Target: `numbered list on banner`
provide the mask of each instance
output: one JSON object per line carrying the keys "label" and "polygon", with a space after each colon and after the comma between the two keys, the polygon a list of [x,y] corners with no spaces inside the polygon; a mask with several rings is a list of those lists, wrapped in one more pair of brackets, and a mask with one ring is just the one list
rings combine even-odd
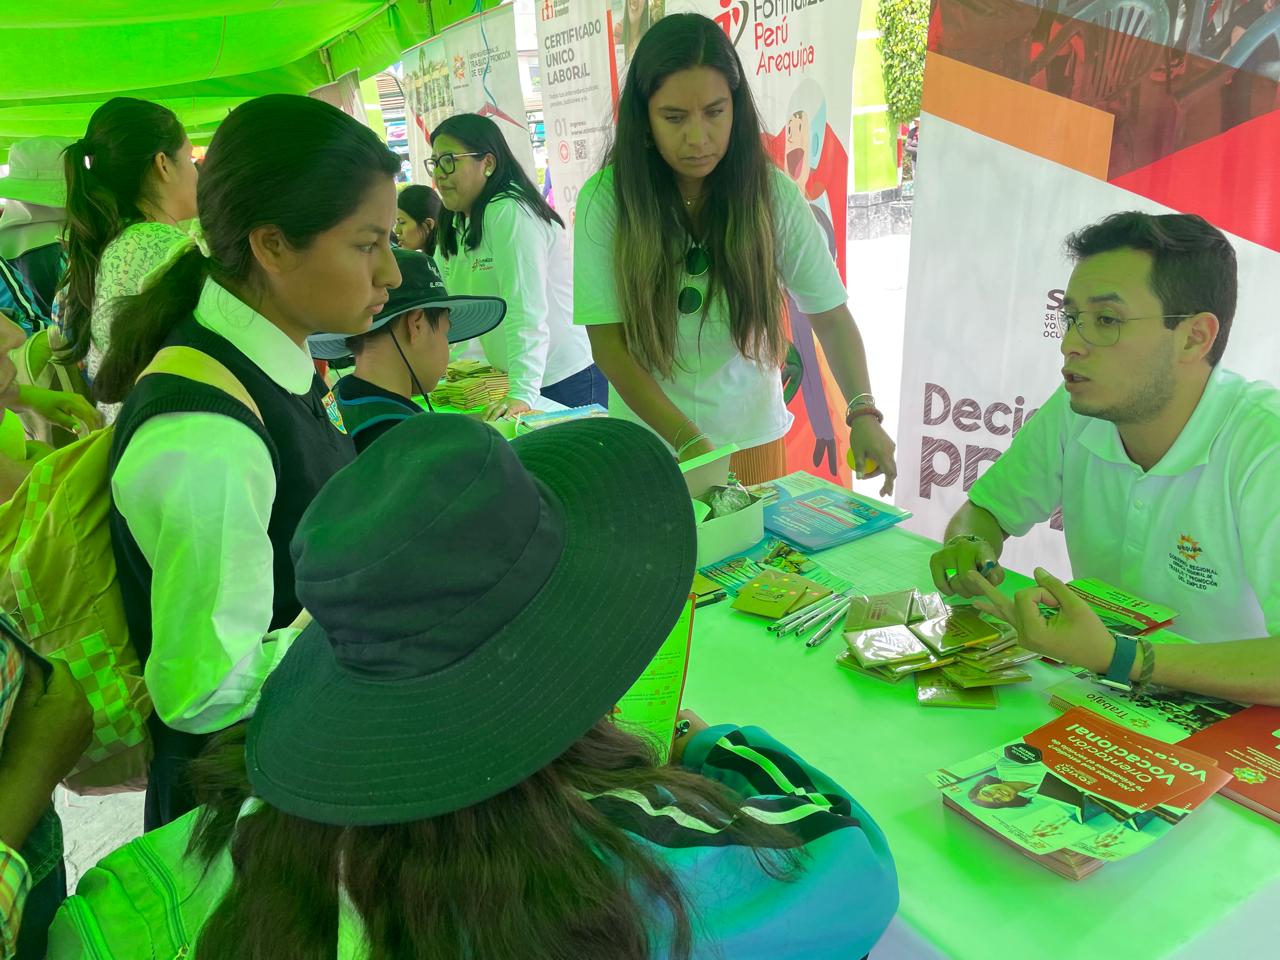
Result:
{"label": "numbered list on banner", "polygon": [[571,228],[578,195],[584,182],[600,168],[612,138],[617,89],[608,0],[542,0],[535,6],[547,151],[554,205]]}

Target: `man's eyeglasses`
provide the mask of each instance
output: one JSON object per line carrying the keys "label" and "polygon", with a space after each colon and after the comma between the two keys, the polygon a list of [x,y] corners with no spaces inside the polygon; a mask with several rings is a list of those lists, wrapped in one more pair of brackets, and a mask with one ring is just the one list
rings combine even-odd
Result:
{"label": "man's eyeglasses", "polygon": [[1087,343],[1094,346],[1105,347],[1111,346],[1118,342],[1123,326],[1127,323],[1143,320],[1186,319],[1196,315],[1170,315],[1122,318],[1107,310],[1095,311],[1075,311],[1059,310],[1057,320],[1057,329],[1064,339],[1073,324],[1081,338]]}
{"label": "man's eyeglasses", "polygon": [[465,157],[478,157],[484,155],[478,152],[453,154],[449,153],[431,157],[425,161],[427,170],[433,177],[442,174],[449,177],[456,171],[457,159]]}
{"label": "man's eyeglasses", "polygon": [[[704,247],[695,244],[690,247],[685,259],[685,271],[689,278],[698,278],[708,273],[710,264],[710,255]],[[680,313],[686,315],[695,313],[702,308],[704,300],[703,292],[693,285],[688,285],[679,291],[677,305]]]}

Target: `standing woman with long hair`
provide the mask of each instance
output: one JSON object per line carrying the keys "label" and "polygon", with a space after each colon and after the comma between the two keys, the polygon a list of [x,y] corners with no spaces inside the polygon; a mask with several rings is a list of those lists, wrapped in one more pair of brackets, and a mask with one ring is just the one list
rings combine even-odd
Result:
{"label": "standing woman with long hair", "polygon": [[540,396],[570,407],[608,403],[607,383],[592,359],[588,337],[573,325],[573,284],[568,240],[562,219],[548,205],[519,164],[494,120],[474,114],[458,114],[443,121],[432,134],[433,155],[428,164],[448,212],[439,225],[437,254],[446,287],[453,296],[497,296],[507,302],[507,316],[497,329],[479,339],[489,364],[508,375],[508,394],[485,411],[488,419],[519,414],[534,408]]}
{"label": "standing woman with long hair", "polygon": [[[195,805],[184,773],[208,736],[252,714],[263,682],[293,641],[304,618],[296,593],[289,543],[302,512],[331,475],[354,457],[354,448],[323,405],[327,389],[317,375],[306,342],[311,333],[363,334],[401,279],[389,242],[397,204],[394,180],[400,162],[369,129],[327,103],[302,96],[270,95],[239,106],[221,123],[208,152],[198,191],[208,258],[193,244],[142,294],[123,301],[96,386],[106,401],[123,401],[111,448],[112,539],[130,634],[144,663],[144,678],[155,709],[150,726],[156,746],[147,789],[146,828],[169,822]],[[256,410],[218,389],[178,376],[156,372],[138,379],[163,346],[189,346],[217,360],[240,382]]]}
{"label": "standing woman with long hair", "polygon": [[397,214],[394,228],[397,244],[403,248],[420,251],[430,256],[435,254],[437,243],[437,227],[441,218],[442,204],[440,197],[431,187],[424,185],[410,185],[400,192],[397,203]]}
{"label": "standing woman with long hair", "polygon": [[891,492],[895,473],[894,450],[872,398],[863,343],[847,306],[847,295],[819,227],[795,184],[769,161],[762,144],[760,121],[740,60],[722,30],[711,19],[691,14],[665,16],[641,39],[620,100],[616,140],[605,167],[587,182],[579,197],[574,239],[575,323],[588,325],[593,354],[611,384],[610,413],[649,425],[683,461],[732,442],[739,447],[733,466],[743,482],[763,482],[786,473],[783,439],[793,421],[784,403],[780,369],[788,347],[783,324],[783,287],[810,319],[845,398],[850,448],[859,466],[875,461],[867,476],[885,474],[883,493]]}
{"label": "standing woman with long hair", "polygon": [[[89,380],[94,380],[110,344],[118,299],[139,293],[154,274],[177,251],[191,242],[185,225],[196,217],[197,172],[191,159],[192,145],[175,113],[157,103],[118,96],[99,107],[92,116],[84,136],[65,150],[68,268],[62,283],[58,319],[66,344],[62,356],[66,362],[85,363]],[[114,420],[118,407],[103,405],[105,419]]]}

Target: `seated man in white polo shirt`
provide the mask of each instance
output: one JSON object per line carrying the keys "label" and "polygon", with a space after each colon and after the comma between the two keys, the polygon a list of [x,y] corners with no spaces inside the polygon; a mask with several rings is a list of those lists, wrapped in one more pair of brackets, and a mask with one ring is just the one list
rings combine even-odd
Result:
{"label": "seated man in white polo shirt", "polygon": [[[1198,216],[1121,213],[1069,237],[1067,248],[1076,264],[1067,289],[1062,318],[1063,384],[1019,432],[1009,448],[971,488],[968,501],[948,523],[946,544],[931,560],[937,588],[963,597],[983,592],[1037,650],[1121,681],[1142,678],[1146,648],[1112,636],[1086,607],[1072,602],[1059,581],[1037,570],[1039,584],[1016,608],[990,587],[1003,579],[998,560],[1005,538],[1024,534],[1060,507],[1074,576],[1096,577],[1180,612],[1174,628],[1201,644],[1160,647],[1148,672],[1155,683],[1246,702],[1280,703],[1280,578],[1280,392],[1267,383],[1248,381],[1219,367],[1237,303],[1236,255],[1225,236]],[[1040,615],[1035,599],[1063,609],[1050,621]]]}

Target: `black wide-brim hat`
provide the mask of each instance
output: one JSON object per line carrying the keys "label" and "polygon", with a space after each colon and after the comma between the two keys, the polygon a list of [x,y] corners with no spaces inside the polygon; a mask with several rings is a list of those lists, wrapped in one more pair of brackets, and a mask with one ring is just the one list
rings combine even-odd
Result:
{"label": "black wide-brim hat", "polygon": [[[502,298],[478,296],[449,296],[434,260],[422,252],[398,247],[392,250],[402,277],[400,286],[390,291],[387,305],[374,319],[366,333],[381,329],[399,316],[416,309],[450,309],[450,321],[447,339],[450,344],[462,342],[482,336],[496,328],[506,315],[506,302]],[[351,352],[347,346],[348,334],[318,333],[308,337],[308,347],[313,358],[326,361],[336,361],[350,358]]]}
{"label": "black wide-brim hat", "polygon": [[306,511],[293,541],[297,594],[314,618],[266,682],[247,736],[247,763],[254,794],[286,813],[326,824],[363,825],[401,823],[454,811],[496,796],[552,762],[610,710],[647,666],[677,621],[689,594],[695,563],[695,527],[688,489],[671,454],[653,433],[628,421],[592,419],[546,428],[508,442],[487,425],[463,416],[422,414],[403,423],[332,478]]}

